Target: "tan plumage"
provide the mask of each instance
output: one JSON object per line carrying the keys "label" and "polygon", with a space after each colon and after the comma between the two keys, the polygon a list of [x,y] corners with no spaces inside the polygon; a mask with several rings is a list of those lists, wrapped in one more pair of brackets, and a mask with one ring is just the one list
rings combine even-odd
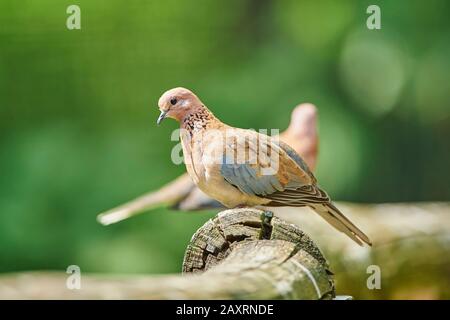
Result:
{"label": "tan plumage", "polygon": [[316,162],[319,144],[318,139],[319,141],[316,123],[317,123],[317,108],[312,104],[308,103],[304,103],[297,106],[292,112],[289,127],[284,132],[280,134],[280,139],[295,150],[305,161],[310,169],[314,171],[316,166]]}
{"label": "tan plumage", "polygon": [[[224,208],[222,204],[211,198],[198,188],[187,173],[185,173],[157,190],[149,192],[139,197],[117,207],[111,209],[98,215],[98,221],[103,224],[107,225],[115,223],[144,212],[160,207],[170,207],[186,211],[191,211],[216,208]],[[317,157],[318,143],[316,107],[311,104],[305,103],[296,106],[292,112],[289,126],[285,131],[280,134],[280,140],[287,143],[299,154],[304,158],[310,168],[314,170]]]}
{"label": "tan plumage", "polygon": [[318,187],[316,179],[304,161],[292,148],[276,139],[253,131],[231,127],[218,120],[194,93],[184,88],[175,88],[164,93],[158,103],[161,114],[158,120],[158,124],[168,116],[180,122],[182,147],[187,170],[194,182],[201,190],[227,207],[250,206],[309,206],[337,229],[343,232],[359,244],[363,241],[371,246],[369,238],[343,215],[331,202],[327,194]]}

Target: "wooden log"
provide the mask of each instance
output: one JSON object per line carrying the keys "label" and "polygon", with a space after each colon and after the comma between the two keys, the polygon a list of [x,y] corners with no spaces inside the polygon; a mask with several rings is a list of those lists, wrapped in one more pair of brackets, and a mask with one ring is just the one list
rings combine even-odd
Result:
{"label": "wooden log", "polygon": [[59,273],[25,273],[5,275],[0,276],[0,299],[133,299],[330,299],[334,297],[334,283],[325,258],[310,238],[295,226],[287,223],[267,212],[254,209],[234,209],[219,213],[215,218],[209,221],[196,232],[187,248],[183,264],[183,275],[159,276],[127,276],[81,275],[81,290],[70,290],[65,286],[68,275]]}
{"label": "wooden log", "polygon": [[[339,285],[337,294],[349,294],[359,299],[450,299],[450,271],[450,203],[436,202],[369,204],[362,204],[339,202],[336,206],[370,237],[373,243],[372,248],[358,246],[345,236],[333,229],[311,210],[306,208],[280,208],[275,211],[276,216],[299,226],[314,239],[315,243],[320,246],[330,262],[331,268],[336,275],[335,280]],[[381,289],[369,289],[366,282],[371,274],[371,266],[377,266],[381,272]]]}

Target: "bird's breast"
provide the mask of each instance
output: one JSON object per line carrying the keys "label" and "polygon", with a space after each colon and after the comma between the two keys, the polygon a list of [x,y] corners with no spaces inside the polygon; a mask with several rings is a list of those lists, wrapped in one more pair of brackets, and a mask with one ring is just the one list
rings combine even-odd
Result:
{"label": "bird's breast", "polygon": [[188,174],[190,175],[194,182],[197,185],[203,180],[204,170],[201,159],[201,147],[200,142],[188,133],[182,132],[181,139],[184,160]]}

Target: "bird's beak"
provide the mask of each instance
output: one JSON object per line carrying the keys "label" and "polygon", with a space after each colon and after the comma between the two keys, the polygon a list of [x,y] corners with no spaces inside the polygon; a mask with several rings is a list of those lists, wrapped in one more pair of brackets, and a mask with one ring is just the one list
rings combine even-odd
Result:
{"label": "bird's beak", "polygon": [[161,113],[158,118],[157,121],[157,125],[159,125],[165,118],[167,114],[167,111],[161,111]]}

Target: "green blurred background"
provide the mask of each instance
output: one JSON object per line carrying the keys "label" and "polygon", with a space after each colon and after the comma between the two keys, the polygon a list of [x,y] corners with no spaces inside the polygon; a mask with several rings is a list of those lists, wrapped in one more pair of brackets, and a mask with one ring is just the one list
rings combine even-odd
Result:
{"label": "green blurred background", "polygon": [[[42,269],[64,270],[69,264],[78,264],[84,272],[119,273],[179,273],[185,247],[194,231],[215,213],[183,213],[167,210],[154,211],[106,228],[96,222],[96,214],[159,186],[184,172],[184,167],[172,164],[170,133],[178,125],[172,120],[157,128],[157,100],[163,91],[176,86],[191,88],[223,121],[240,127],[285,129],[292,109],[298,102],[312,102],[319,107],[321,144],[317,175],[321,184],[335,199],[358,202],[450,201],[450,58],[450,1],[375,1],[381,8],[382,30],[368,30],[366,8],[374,1],[277,1],[273,0],[191,1],[65,1],[49,0],[33,1],[1,0],[0,6],[0,272]],[[66,9],[71,3],[81,6],[81,30],[66,29]]]}

